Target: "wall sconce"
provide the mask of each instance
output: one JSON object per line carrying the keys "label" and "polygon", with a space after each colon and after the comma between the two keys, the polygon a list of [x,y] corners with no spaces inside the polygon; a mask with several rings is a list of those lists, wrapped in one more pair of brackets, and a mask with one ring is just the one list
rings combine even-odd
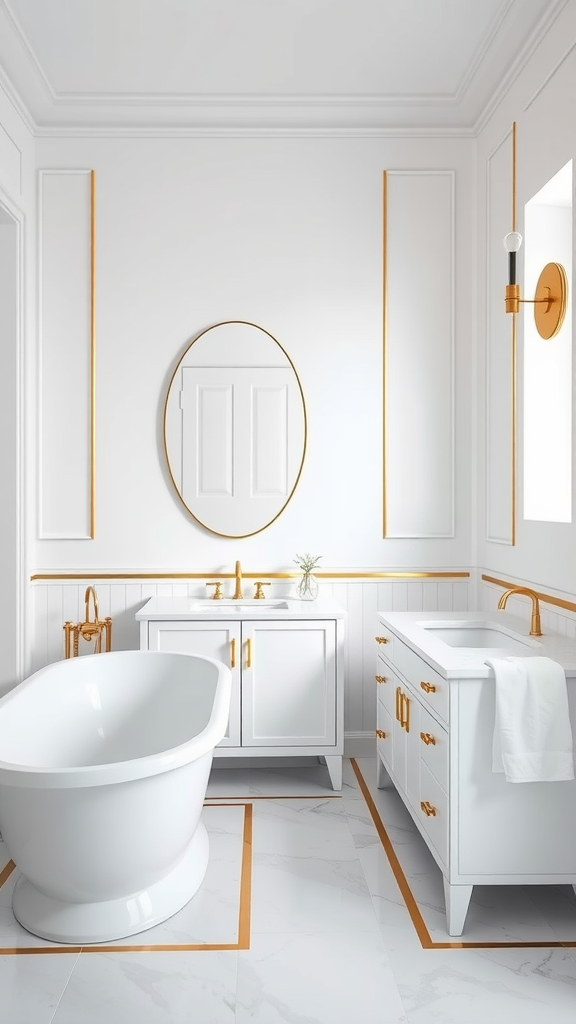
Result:
{"label": "wall sconce", "polygon": [[520,298],[520,288],[516,281],[516,254],[522,242],[522,235],[514,229],[504,237],[504,247],[508,253],[509,269],[509,281],[505,291],[505,309],[507,313],[519,313],[519,303],[534,303],[534,318],[537,331],[543,339],[551,339],[560,331],[565,317],[567,305],[567,277],[564,267],[558,263],[551,262],[544,267],[538,279],[534,298],[530,300]]}

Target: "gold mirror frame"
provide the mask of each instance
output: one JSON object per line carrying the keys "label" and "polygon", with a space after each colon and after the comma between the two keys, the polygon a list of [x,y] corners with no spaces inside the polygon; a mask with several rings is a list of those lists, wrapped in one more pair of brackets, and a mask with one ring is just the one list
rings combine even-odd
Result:
{"label": "gold mirror frame", "polygon": [[[295,491],[301,476],[307,449],[307,412],[303,389],[300,379],[293,362],[283,345],[269,331],[257,324],[247,320],[226,320],[211,325],[196,335],[180,356],[169,381],[164,405],[163,428],[163,437],[164,453],[169,475],[176,493],[181,503],[195,522],[211,534],[228,539],[241,539],[256,535],[269,527],[283,512],[289,503]],[[196,516],[184,500],[173,475],[168,452],[166,433],[168,404],[172,386],[178,372],[189,351],[197,341],[211,331],[219,327],[238,324],[254,328],[264,334],[276,344],[287,360],[294,374],[298,387],[302,404],[304,436],[302,450],[302,455],[294,483],[286,500],[277,513],[267,522],[256,530],[241,534],[228,534],[213,529]]]}

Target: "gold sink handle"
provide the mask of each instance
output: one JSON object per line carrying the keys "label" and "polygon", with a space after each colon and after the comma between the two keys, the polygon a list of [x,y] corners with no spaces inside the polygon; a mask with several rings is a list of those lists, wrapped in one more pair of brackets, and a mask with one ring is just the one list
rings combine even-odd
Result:
{"label": "gold sink handle", "polygon": [[254,600],[264,599],[264,594],[262,588],[265,586],[270,586],[270,582],[264,582],[258,581],[254,583],[255,589]]}
{"label": "gold sink handle", "polygon": [[212,596],[211,600],[219,600],[223,598],[222,591],[222,585],[221,581],[215,581],[206,583],[207,588],[211,586],[215,588],[214,594]]}

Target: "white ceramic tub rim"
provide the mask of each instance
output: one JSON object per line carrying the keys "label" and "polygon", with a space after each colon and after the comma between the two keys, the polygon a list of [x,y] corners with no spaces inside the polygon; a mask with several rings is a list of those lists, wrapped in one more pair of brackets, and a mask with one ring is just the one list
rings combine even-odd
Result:
{"label": "white ceramic tub rim", "polygon": [[[208,725],[199,733],[192,736],[182,744],[162,752],[120,762],[94,765],[63,767],[30,766],[6,762],[0,759],[0,786],[4,785],[40,788],[78,788],[127,782],[145,778],[183,766],[211,751],[224,735],[229,715],[231,684],[231,670],[218,660],[200,655],[182,653],[130,651],[115,651],[89,656],[93,658],[114,658],[119,660],[136,655],[165,659],[183,658],[200,660],[214,665],[218,672],[213,706]],[[77,659],[69,659],[46,666],[24,680],[0,699],[0,729],[3,706],[18,698],[24,688],[40,684],[43,676],[52,673],[60,666],[72,666],[65,671],[72,671]]]}

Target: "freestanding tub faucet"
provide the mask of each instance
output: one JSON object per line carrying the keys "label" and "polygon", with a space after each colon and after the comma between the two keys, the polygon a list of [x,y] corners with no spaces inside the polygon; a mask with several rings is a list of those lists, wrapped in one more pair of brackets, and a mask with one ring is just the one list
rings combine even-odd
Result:
{"label": "freestanding tub faucet", "polygon": [[234,600],[243,600],[242,587],[242,577],[241,564],[238,559],[235,564],[235,578],[236,582],[235,589],[233,596]]}
{"label": "freestanding tub faucet", "polygon": [[502,611],[505,607],[508,599],[512,594],[521,594],[530,597],[532,601],[532,607],[530,631],[530,636],[542,636],[539,603],[538,595],[533,590],[523,587],[514,587],[504,592],[501,596],[498,603],[498,609]]}

